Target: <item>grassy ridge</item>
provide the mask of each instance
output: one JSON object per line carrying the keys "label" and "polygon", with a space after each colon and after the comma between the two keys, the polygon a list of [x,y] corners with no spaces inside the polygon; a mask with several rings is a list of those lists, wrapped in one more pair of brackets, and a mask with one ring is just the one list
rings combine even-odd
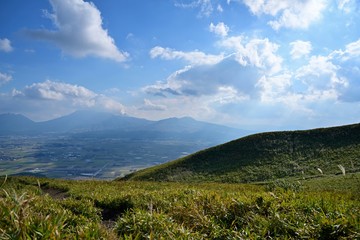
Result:
{"label": "grassy ridge", "polygon": [[271,132],[252,135],[221,145],[211,148],[171,162],[136,172],[125,177],[123,180],[187,181],[245,182],[257,182],[292,176],[303,177],[319,175],[321,170],[324,174],[337,174],[342,173],[338,165],[342,165],[347,172],[356,172],[360,170],[360,124],[356,124],[346,126],[300,131]]}
{"label": "grassy ridge", "polygon": [[325,177],[297,182],[281,180],[263,186],[247,184],[189,183],[121,182],[87,181],[70,181],[28,177],[11,177],[1,186],[0,199],[0,239],[356,239],[360,238],[360,174],[350,174],[346,176]]}

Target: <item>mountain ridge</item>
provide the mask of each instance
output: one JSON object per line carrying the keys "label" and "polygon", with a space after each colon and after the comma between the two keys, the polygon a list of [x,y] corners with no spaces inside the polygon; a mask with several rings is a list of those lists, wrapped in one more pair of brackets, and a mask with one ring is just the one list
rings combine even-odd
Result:
{"label": "mountain ridge", "polygon": [[124,177],[124,180],[182,181],[206,181],[229,182],[256,182],[285,177],[302,177],[313,176],[321,174],[340,174],[339,164],[349,171],[360,171],[360,123],[342,126],[307,130],[287,131],[269,132],[254,134],[203,150],[180,159],[160,165],[141,170]]}
{"label": "mountain ridge", "polygon": [[[149,139],[175,139],[183,141],[191,140],[208,141],[216,144],[228,141],[246,135],[249,131],[229,127],[216,124],[199,121],[189,117],[173,118],[169,118],[155,121],[123,115],[117,115],[105,112],[87,111],[77,111],[68,115],[47,121],[41,122],[35,122],[22,115],[10,114],[0,114],[0,135],[22,134],[26,135],[49,134],[75,134],[79,137],[103,138],[112,137],[120,138]],[[6,120],[11,116],[12,120]]]}

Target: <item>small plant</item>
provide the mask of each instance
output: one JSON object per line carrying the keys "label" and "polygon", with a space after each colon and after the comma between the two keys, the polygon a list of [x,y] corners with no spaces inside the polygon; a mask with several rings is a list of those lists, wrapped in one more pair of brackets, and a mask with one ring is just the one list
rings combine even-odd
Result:
{"label": "small plant", "polygon": [[338,167],[341,171],[344,176],[346,175],[345,167],[339,164]]}
{"label": "small plant", "polygon": [[267,190],[272,191],[276,190],[277,189],[282,189],[286,191],[291,191],[298,192],[301,190],[302,186],[300,182],[298,181],[288,181],[283,179],[279,179],[272,182],[267,185]]}
{"label": "small plant", "polygon": [[4,186],[7,180],[8,176],[6,174],[3,182],[0,187],[1,188]]}

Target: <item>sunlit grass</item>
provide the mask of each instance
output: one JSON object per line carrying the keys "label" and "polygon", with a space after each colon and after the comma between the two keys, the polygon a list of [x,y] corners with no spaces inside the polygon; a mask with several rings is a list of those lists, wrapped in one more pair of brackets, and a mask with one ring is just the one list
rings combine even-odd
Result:
{"label": "sunlit grass", "polygon": [[[264,239],[268,238],[285,239],[353,239],[360,238],[360,221],[359,174],[342,175],[301,181],[280,180],[263,185],[204,183],[199,184],[139,182],[74,181],[27,177],[12,177],[1,181],[0,206],[0,239],[147,239]],[[63,199],[53,198],[51,191],[55,189],[66,194]]]}

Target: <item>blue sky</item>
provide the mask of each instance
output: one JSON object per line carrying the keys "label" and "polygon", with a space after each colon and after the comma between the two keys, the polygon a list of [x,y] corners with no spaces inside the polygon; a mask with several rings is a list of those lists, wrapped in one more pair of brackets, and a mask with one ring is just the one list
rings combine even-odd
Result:
{"label": "blue sky", "polygon": [[93,109],[155,120],[171,117],[191,116],[197,119],[246,129],[263,130],[304,129],[360,122],[360,4],[355,0],[165,0],[158,1],[138,0],[95,0],[91,1],[75,0],[54,0],[44,1],[5,0],[0,2],[0,113],[20,113],[36,121],[48,120],[82,109]]}

